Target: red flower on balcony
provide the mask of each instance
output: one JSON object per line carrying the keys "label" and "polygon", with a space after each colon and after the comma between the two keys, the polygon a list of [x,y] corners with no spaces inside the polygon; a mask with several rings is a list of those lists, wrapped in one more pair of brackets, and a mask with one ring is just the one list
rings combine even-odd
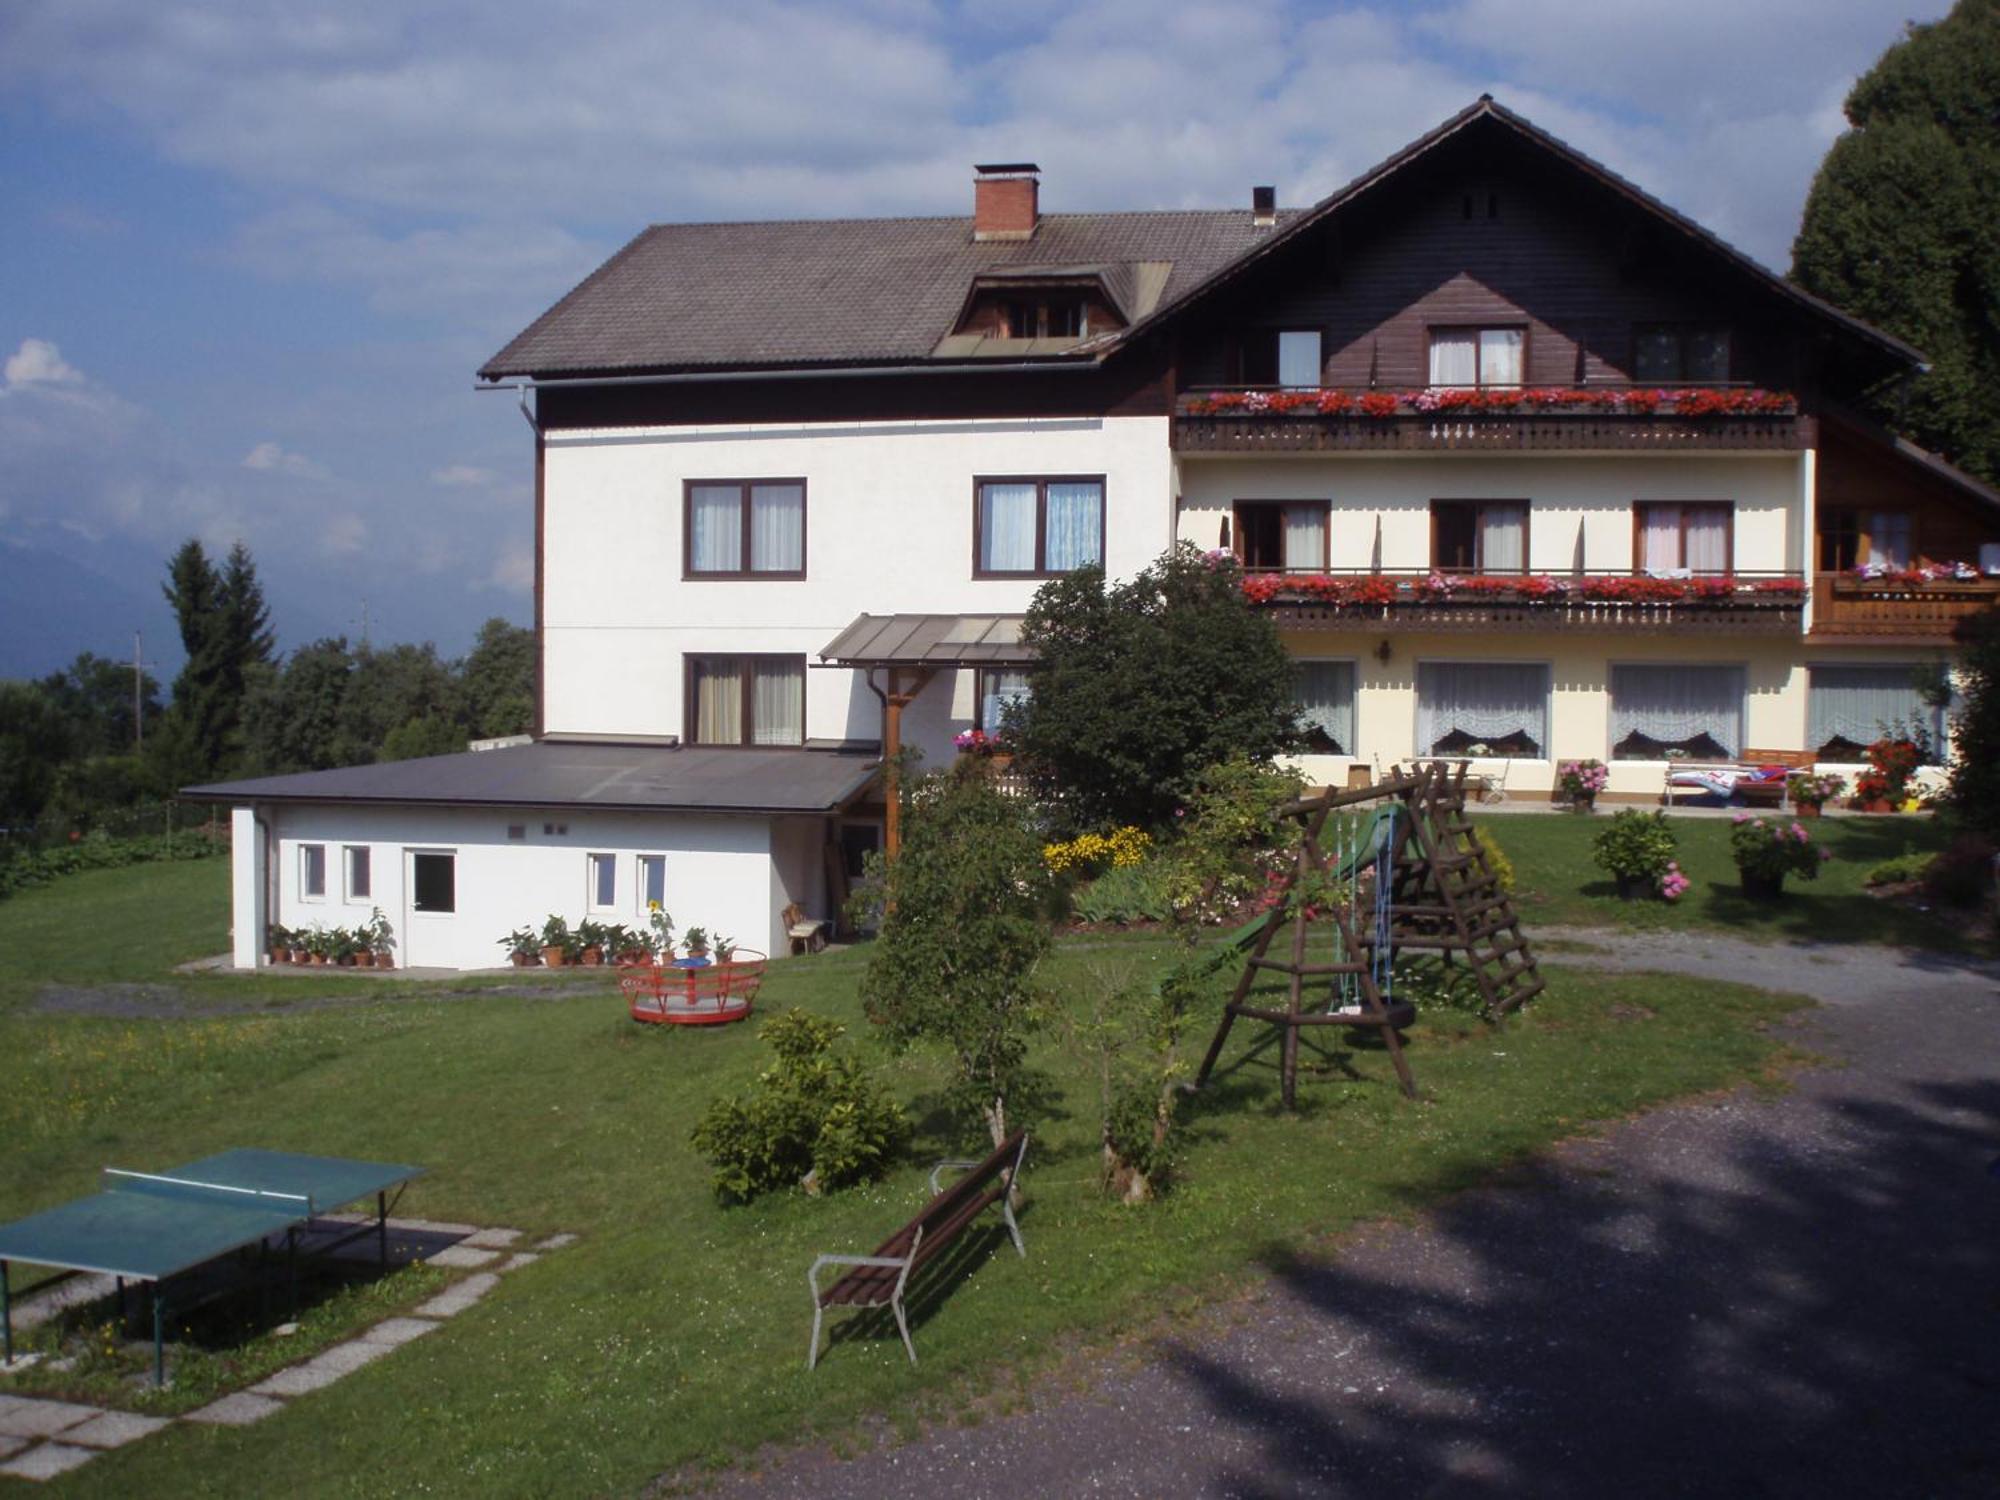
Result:
{"label": "red flower on balcony", "polygon": [[1361,396],[1358,405],[1363,416],[1380,419],[1394,416],[1398,406],[1398,398],[1393,394],[1371,391]]}

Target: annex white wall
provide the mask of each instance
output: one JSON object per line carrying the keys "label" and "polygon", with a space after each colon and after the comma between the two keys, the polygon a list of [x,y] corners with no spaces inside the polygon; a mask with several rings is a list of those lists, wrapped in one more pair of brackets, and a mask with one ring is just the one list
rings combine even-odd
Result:
{"label": "annex white wall", "polygon": [[[276,920],[289,927],[357,927],[379,906],[395,929],[399,965],[487,968],[507,961],[498,940],[519,925],[538,928],[550,913],[562,914],[572,925],[585,916],[635,927],[645,920],[637,856],[656,853],[666,857],[665,905],[680,932],[695,924],[769,953],[782,936],[774,876],[772,820],[742,816],[649,815],[519,810],[281,806],[262,809],[275,840]],[[449,916],[412,913],[409,908],[404,853],[412,848],[456,853],[456,911]],[[619,860],[615,910],[590,908],[589,853],[611,853]],[[371,849],[372,891],[366,899],[346,898],[343,848],[351,844]],[[326,895],[314,900],[302,895],[301,845],[320,843],[327,848]],[[783,843],[794,851],[819,836],[817,819],[792,819]],[[237,924],[262,933],[254,913],[245,917],[242,870],[238,868]],[[801,903],[818,916],[817,893],[801,879]],[[253,839],[236,844],[238,861],[259,842]],[[524,827],[523,840],[508,839],[509,824]],[[795,853],[788,866],[810,870]]]}
{"label": "annex white wall", "polygon": [[[1038,581],[973,579],[975,476],[1105,475],[1107,572],[1129,577],[1173,540],[1171,459],[1166,418],[1065,418],[630,429],[549,433],[545,453],[544,643],[547,732],[650,735],[683,733],[684,653],[785,652],[815,658],[861,612],[1014,613],[1026,609]],[[691,479],[803,478],[807,483],[805,580],[683,580],[683,484]],[[879,733],[879,702],[853,672],[808,668],[807,734],[817,738],[876,738]],[[970,723],[972,688],[945,675],[927,691],[906,732],[934,762],[950,755],[950,735]]]}
{"label": "annex white wall", "polygon": [[1526,499],[1530,504],[1529,569],[1536,572],[1625,571],[1634,567],[1633,504],[1644,501],[1735,501],[1735,567],[1750,572],[1805,570],[1809,524],[1801,498],[1807,457],[1798,453],[1723,455],[1650,454],[1518,456],[1482,450],[1448,454],[1261,456],[1255,459],[1182,459],[1180,469],[1179,535],[1207,549],[1217,545],[1221,521],[1237,500],[1328,500],[1332,503],[1331,567],[1417,573],[1430,567],[1430,507],[1433,499]]}

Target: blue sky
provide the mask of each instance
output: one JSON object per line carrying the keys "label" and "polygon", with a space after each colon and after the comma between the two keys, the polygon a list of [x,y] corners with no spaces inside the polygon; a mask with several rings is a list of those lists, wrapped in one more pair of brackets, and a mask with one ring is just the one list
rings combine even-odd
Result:
{"label": "blue sky", "polygon": [[157,586],[165,555],[189,534],[221,549],[240,536],[258,557],[284,644],[359,628],[364,600],[376,639],[431,639],[456,654],[489,614],[527,622],[531,576],[530,434],[507,396],[472,391],[475,366],[642,225],[665,220],[966,212],[973,160],[1036,159],[1049,209],[1236,206],[1255,182],[1278,182],[1284,204],[1311,202],[1487,90],[1781,270],[1812,171],[1839,129],[1843,93],[1909,21],[1936,18],[1947,0],[1450,0],[1365,4],[860,0],[840,5],[613,0],[530,5],[511,0],[232,0],[10,0],[0,15],[0,501],[0,673],[50,669],[81,648],[118,649],[141,624],[171,660]]}

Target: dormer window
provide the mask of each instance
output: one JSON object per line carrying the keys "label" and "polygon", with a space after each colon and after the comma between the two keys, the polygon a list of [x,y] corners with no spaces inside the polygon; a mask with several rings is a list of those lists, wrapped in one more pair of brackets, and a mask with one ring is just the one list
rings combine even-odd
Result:
{"label": "dormer window", "polygon": [[1001,336],[1018,339],[1037,338],[1085,338],[1090,331],[1086,299],[1082,291],[1053,293],[1036,297],[1014,296],[1000,303]]}

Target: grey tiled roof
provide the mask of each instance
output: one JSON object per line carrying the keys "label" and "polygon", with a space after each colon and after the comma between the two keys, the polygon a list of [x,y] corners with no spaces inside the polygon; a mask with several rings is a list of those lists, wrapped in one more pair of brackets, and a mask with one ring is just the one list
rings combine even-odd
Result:
{"label": "grey tiled roof", "polygon": [[183,797],[244,805],[256,802],[359,803],[677,811],[794,813],[830,811],[844,805],[872,779],[878,763],[872,756],[807,749],[717,748],[544,740],[530,745],[184,788]]}
{"label": "grey tiled roof", "polygon": [[689,369],[915,361],[928,358],[952,326],[977,275],[1038,266],[1092,266],[1128,296],[1142,262],[1172,263],[1155,301],[1169,303],[1275,232],[1254,226],[1248,209],[1043,215],[1032,240],[975,242],[967,217],[657,225],[644,231],[490,360],[479,372],[485,378]]}
{"label": "grey tiled roof", "polygon": [[823,663],[850,666],[908,665],[953,666],[973,664],[1021,664],[1036,661],[1036,653],[1020,642],[1023,616],[1018,615],[862,614],[819,653]]}

